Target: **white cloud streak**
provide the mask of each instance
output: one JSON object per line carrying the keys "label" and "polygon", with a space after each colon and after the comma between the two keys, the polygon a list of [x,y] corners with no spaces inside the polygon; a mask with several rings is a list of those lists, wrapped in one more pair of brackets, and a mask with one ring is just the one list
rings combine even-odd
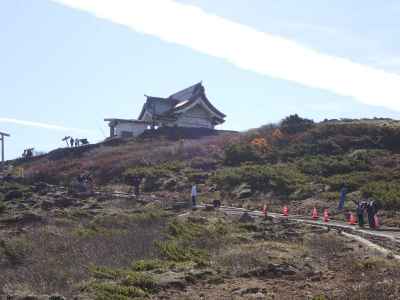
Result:
{"label": "white cloud streak", "polygon": [[38,122],[29,121],[10,118],[6,118],[0,117],[0,123],[7,123],[24,126],[41,128],[50,130],[63,131],[69,132],[86,133],[86,134],[93,133],[93,131],[89,130],[74,128],[65,127],[56,125]]}
{"label": "white cloud streak", "polygon": [[352,62],[348,59],[322,54],[315,50],[305,47],[298,43],[278,36],[262,32],[248,26],[240,24],[206,12],[197,7],[178,3],[172,0],[50,0],[72,8],[85,11],[98,17],[127,27],[141,33],[155,36],[165,41],[185,46],[205,54],[224,59],[240,68],[261,74],[298,83],[313,88],[323,89],[344,96],[350,96],[365,104],[382,106],[400,111],[400,76],[365,65]]}

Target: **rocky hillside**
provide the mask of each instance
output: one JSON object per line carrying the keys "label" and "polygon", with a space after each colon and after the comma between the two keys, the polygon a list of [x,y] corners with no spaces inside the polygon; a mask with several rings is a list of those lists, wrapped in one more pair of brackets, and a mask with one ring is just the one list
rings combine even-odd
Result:
{"label": "rocky hillside", "polygon": [[[361,192],[365,192],[382,203],[381,221],[386,225],[399,226],[400,190],[400,127],[396,120],[330,120],[318,123],[293,115],[276,125],[269,125],[243,133],[224,132],[217,135],[197,137],[182,135],[149,134],[141,138],[128,140],[112,140],[99,144],[69,149],[59,149],[28,161],[16,160],[0,175],[0,299],[11,299],[297,299],[399,299],[399,264],[390,257],[381,256],[367,247],[332,231],[287,220],[257,219],[228,215],[215,209],[187,210],[191,183],[199,184],[199,201],[205,203],[220,200],[225,204],[258,209],[266,203],[270,210],[280,211],[283,204],[288,205],[291,213],[309,214],[313,207],[334,209],[337,204],[339,187],[344,182],[348,185],[350,194],[345,209],[352,210]],[[142,176],[141,194],[138,198],[132,194],[132,178]],[[93,183],[79,184],[76,180],[79,175],[91,176]],[[24,168],[24,177],[16,176],[18,168]]]}
{"label": "rocky hillside", "polygon": [[[387,119],[361,120],[328,120],[318,123],[294,115],[284,119],[279,125],[268,125],[243,133],[221,133],[215,136],[206,136],[195,138],[181,134],[169,135],[155,134],[133,140],[112,140],[106,143],[71,149],[60,149],[28,162],[16,162],[25,169],[26,180],[33,182],[41,181],[53,184],[69,185],[79,174],[86,173],[91,175],[98,186],[125,185],[125,189],[129,189],[133,176],[143,177],[142,190],[147,193],[159,192],[168,194],[172,197],[186,197],[191,183],[195,182],[199,184],[205,201],[216,199],[244,206],[259,206],[265,202],[292,203],[293,209],[303,211],[309,209],[307,203],[319,206],[335,207],[340,186],[346,182],[350,193],[350,199],[358,200],[362,191],[368,193],[371,197],[380,201],[385,210],[392,211],[400,209],[400,192],[398,188],[400,177],[400,122]],[[352,202],[348,201],[349,210],[354,208]],[[395,225],[395,218],[389,223]]]}

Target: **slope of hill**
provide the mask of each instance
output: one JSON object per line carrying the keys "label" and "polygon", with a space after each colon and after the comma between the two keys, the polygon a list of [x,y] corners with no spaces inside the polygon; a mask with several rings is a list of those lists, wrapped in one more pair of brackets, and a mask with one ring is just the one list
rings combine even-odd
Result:
{"label": "slope of hill", "polygon": [[269,125],[243,133],[226,133],[194,139],[173,139],[156,135],[136,140],[129,140],[114,144],[110,142],[84,148],[62,149],[50,153],[31,162],[20,162],[29,181],[42,181],[55,184],[68,184],[80,174],[87,172],[91,174],[98,185],[131,185],[131,178],[136,175],[143,178],[142,187],[145,192],[167,192],[176,193],[187,192],[192,181],[200,184],[204,197],[210,200],[218,197],[220,200],[245,205],[260,205],[259,201],[269,200],[294,201],[295,210],[302,207],[295,202],[310,199],[321,201],[320,205],[331,207],[337,199],[340,187],[344,182],[348,187],[351,199],[355,200],[361,198],[361,191],[380,201],[386,210],[392,210],[400,207],[400,192],[397,187],[400,179],[400,122],[386,119],[362,120],[328,120],[317,124],[297,116],[290,116],[277,125]]}
{"label": "slope of hill", "polygon": [[[362,192],[380,201],[384,207],[380,214],[385,225],[398,226],[400,199],[400,123],[392,120],[334,120],[317,123],[295,116],[284,119],[279,125],[269,125],[243,133],[224,132],[217,135],[200,137],[153,134],[137,139],[112,141],[80,148],[59,149],[28,161],[13,161],[13,166],[24,168],[25,178],[8,177],[0,182],[0,297],[11,299],[185,299],[353,299],[399,298],[398,263],[336,233],[287,221],[243,219],[212,210],[190,211],[185,209],[192,183],[199,184],[199,200],[205,204],[217,199],[223,203],[258,209],[266,203],[270,210],[280,211],[283,204],[289,205],[290,212],[309,214],[313,207],[336,209],[339,189],[344,181],[350,192],[345,210],[355,209],[353,201],[359,200]],[[143,177],[140,198],[131,194],[133,176]],[[80,185],[75,180],[80,174],[93,177],[93,184]],[[343,214],[336,214],[337,219],[344,218]]]}

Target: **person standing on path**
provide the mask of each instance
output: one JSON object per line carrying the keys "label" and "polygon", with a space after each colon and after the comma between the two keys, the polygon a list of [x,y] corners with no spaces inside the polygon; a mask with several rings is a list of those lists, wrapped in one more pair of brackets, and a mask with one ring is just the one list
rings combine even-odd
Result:
{"label": "person standing on path", "polygon": [[348,191],[345,183],[343,183],[341,188],[340,191],[340,197],[338,206],[337,210],[340,211],[342,211],[344,207],[345,202],[347,193]]}
{"label": "person standing on path", "polygon": [[377,228],[375,217],[377,213],[381,207],[380,203],[377,201],[372,199],[372,200],[369,201],[367,210],[368,214],[368,219],[370,227],[370,228],[375,229]]}
{"label": "person standing on path", "polygon": [[374,218],[376,213],[375,208],[375,204],[374,200],[372,200],[368,202],[367,209],[368,218],[369,226],[372,229],[376,228],[375,227],[375,218]]}
{"label": "person standing on path", "polygon": [[364,212],[367,207],[367,201],[363,200],[359,201],[361,202],[358,202],[356,211],[357,215],[358,223],[361,228],[364,227],[365,222],[364,221]]}
{"label": "person standing on path", "polygon": [[136,197],[139,197],[140,191],[140,186],[142,179],[142,177],[137,175],[138,176],[134,176],[132,181],[134,190],[134,195],[135,193]]}
{"label": "person standing on path", "polygon": [[192,203],[192,207],[196,207],[197,190],[197,188],[196,183],[195,185],[194,183],[191,189],[191,195]]}

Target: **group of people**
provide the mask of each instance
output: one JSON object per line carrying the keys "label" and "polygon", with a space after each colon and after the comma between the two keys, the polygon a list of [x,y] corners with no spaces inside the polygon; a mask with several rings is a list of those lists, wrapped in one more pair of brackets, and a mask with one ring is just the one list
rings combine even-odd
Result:
{"label": "group of people", "polygon": [[93,180],[91,175],[88,173],[85,173],[78,175],[77,178],[76,177],[78,183],[83,184],[93,184]]}
{"label": "group of people", "polygon": [[380,208],[379,202],[378,202],[374,200],[368,200],[368,195],[364,194],[363,197],[364,200],[359,201],[357,205],[357,210],[356,208],[358,223],[360,227],[364,227],[365,222],[364,219],[365,211],[367,215],[369,227],[373,229],[377,227],[376,220],[376,215]]}
{"label": "group of people", "polygon": [[[364,217],[366,213],[367,215],[368,224],[371,229],[377,228],[376,219],[376,215],[380,208],[380,203],[374,199],[370,199],[370,195],[365,191],[362,195],[362,200],[356,202],[356,212],[358,223],[360,227],[364,227],[365,223]],[[343,211],[345,202],[348,191],[348,189],[345,183],[343,183],[340,192],[338,208],[338,211]]]}
{"label": "group of people", "polygon": [[81,143],[81,142],[79,138],[75,138],[75,140],[72,136],[69,140],[69,146],[72,147],[79,147]]}
{"label": "group of people", "polygon": [[90,143],[89,142],[86,138],[81,139],[79,138],[74,138],[70,136],[66,136],[61,140],[65,142],[66,142],[67,146],[72,148],[73,147],[78,147],[82,145],[86,145]]}
{"label": "group of people", "polygon": [[33,152],[34,148],[28,148],[30,149],[25,149],[22,155],[22,159],[23,158],[26,160],[28,160],[32,158],[33,156]]}
{"label": "group of people", "polygon": [[[133,188],[133,192],[136,196],[137,198],[140,194],[140,186],[143,178],[140,176],[136,175],[131,178],[131,180]],[[197,185],[194,183],[191,188],[191,203],[192,207],[196,207],[197,203]]]}

